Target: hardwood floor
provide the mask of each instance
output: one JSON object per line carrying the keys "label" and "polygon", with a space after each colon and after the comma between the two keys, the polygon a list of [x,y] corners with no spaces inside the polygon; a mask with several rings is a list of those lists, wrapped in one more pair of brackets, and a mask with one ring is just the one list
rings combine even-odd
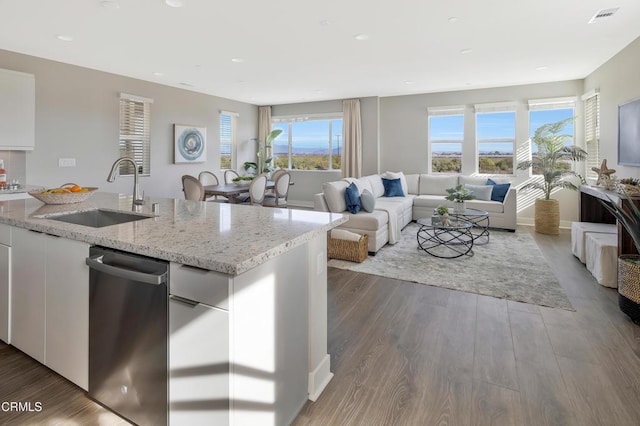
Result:
{"label": "hardwood floor", "polygon": [[[569,233],[564,231],[557,237],[533,234],[577,312],[542,307],[334,269],[329,269],[329,351],[335,376],[318,400],[307,403],[296,420],[296,425],[640,425],[640,326],[634,325],[617,308],[616,291],[599,286],[581,263],[571,255]],[[119,418],[88,399],[81,390],[11,347],[0,344],[0,401],[41,401],[44,409],[38,413],[0,412],[0,424],[32,425],[49,424],[127,424]]]}

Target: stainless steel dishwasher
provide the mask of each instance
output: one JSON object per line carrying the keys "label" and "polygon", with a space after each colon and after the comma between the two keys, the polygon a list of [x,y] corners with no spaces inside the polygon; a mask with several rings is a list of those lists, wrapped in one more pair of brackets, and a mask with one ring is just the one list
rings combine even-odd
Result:
{"label": "stainless steel dishwasher", "polygon": [[169,269],[167,262],[101,247],[91,247],[86,263],[90,268],[89,340],[89,396],[123,417],[139,425],[166,425],[168,416],[168,299],[167,288]]}

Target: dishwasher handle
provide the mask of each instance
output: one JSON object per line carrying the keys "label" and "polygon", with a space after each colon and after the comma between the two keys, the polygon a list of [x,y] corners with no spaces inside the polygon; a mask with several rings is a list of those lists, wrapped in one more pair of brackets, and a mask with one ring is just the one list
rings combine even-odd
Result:
{"label": "dishwasher handle", "polygon": [[86,258],[86,263],[90,268],[121,278],[144,283],[158,285],[166,283],[167,279],[167,272],[155,273],[149,273],[128,269],[121,268],[104,263],[104,254],[91,256]]}

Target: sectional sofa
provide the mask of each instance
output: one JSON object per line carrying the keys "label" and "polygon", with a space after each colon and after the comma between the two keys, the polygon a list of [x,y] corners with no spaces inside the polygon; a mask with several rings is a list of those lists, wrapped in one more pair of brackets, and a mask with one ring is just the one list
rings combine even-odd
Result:
{"label": "sectional sofa", "polygon": [[[453,205],[444,198],[447,194],[446,189],[462,185],[487,185],[487,177],[454,175],[439,175],[391,173],[366,176],[358,179],[348,178],[323,184],[323,192],[314,195],[314,210],[341,213],[349,215],[349,221],[341,225],[340,228],[367,235],[369,243],[368,251],[374,253],[387,243],[394,244],[399,241],[401,230],[413,220],[432,216],[434,208],[440,205]],[[477,208],[489,212],[490,228],[498,228],[514,231],[516,227],[516,189],[511,186],[502,202],[478,199],[466,201],[466,207]],[[374,195],[375,205],[372,212],[361,211],[355,214],[348,212],[345,197],[345,190],[354,182],[360,194],[366,189]],[[386,197],[382,177],[393,178],[400,178],[404,196]],[[498,183],[505,183],[501,179],[491,178]]]}

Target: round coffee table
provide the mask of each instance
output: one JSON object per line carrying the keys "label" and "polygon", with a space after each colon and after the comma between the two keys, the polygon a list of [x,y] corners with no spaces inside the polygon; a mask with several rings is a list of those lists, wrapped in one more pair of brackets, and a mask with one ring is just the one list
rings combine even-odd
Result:
{"label": "round coffee table", "polygon": [[416,220],[420,228],[417,233],[418,247],[422,250],[435,257],[442,258],[457,258],[463,256],[473,256],[473,251],[474,237],[471,231],[473,224],[466,220],[460,219],[456,220],[452,220],[450,225],[444,226],[439,223],[433,223],[430,217]]}
{"label": "round coffee table", "polygon": [[[453,208],[449,208],[449,217],[456,219],[460,219],[468,221],[472,224],[471,232],[474,237],[474,245],[484,245],[489,243],[490,234],[489,231],[490,221],[488,212],[479,209],[471,208],[466,208],[464,212],[458,213],[454,212]],[[436,213],[434,208],[434,210],[434,216]]]}

